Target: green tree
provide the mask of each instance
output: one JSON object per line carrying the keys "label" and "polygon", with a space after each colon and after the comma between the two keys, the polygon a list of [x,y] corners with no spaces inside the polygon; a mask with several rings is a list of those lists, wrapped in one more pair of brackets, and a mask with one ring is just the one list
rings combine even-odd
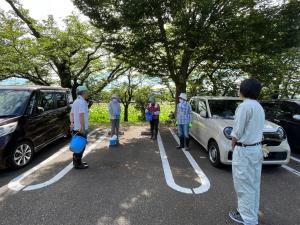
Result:
{"label": "green tree", "polygon": [[[102,31],[87,23],[81,22],[76,15],[70,16],[65,19],[65,29],[59,28],[51,16],[45,21],[39,22],[30,17],[28,11],[23,8],[17,0],[5,0],[11,7],[14,13],[13,15],[5,15],[3,12],[1,22],[5,25],[0,27],[2,35],[8,30],[7,36],[1,36],[1,42],[3,42],[9,47],[5,49],[7,52],[5,60],[7,66],[5,70],[1,71],[6,77],[17,76],[28,79],[37,84],[49,85],[53,79],[53,74],[57,75],[61,86],[72,89],[73,97],[76,97],[76,88],[87,81],[90,76],[96,74],[98,75],[98,84],[92,86],[97,86],[97,92],[101,91],[108,83],[116,79],[123,72],[120,68],[123,64],[121,63],[110,63],[110,68],[105,68],[101,59],[109,54],[102,48],[104,40]],[[112,71],[111,73],[99,73],[105,69]]]}
{"label": "green tree", "polygon": [[134,94],[137,89],[137,87],[141,84],[140,75],[135,73],[133,70],[128,70],[130,71],[127,71],[123,78],[125,78],[125,79],[121,81],[113,88],[111,92],[112,94],[116,94],[118,95],[121,102],[124,107],[124,122],[128,122],[128,113],[130,104],[132,104]]}
{"label": "green tree", "polygon": [[153,91],[151,87],[152,86],[145,85],[147,86],[143,86],[137,89],[134,94],[135,108],[140,111],[141,118],[139,118],[143,121],[145,121],[146,116],[145,115],[145,111],[147,107],[147,103],[149,102],[150,95],[151,97],[153,95]]}
{"label": "green tree", "polygon": [[219,1],[205,0],[201,1],[183,0],[130,0],[126,1],[104,0],[72,0],[85,15],[89,16],[95,25],[109,33],[106,47],[120,58],[139,70],[141,73],[172,80],[175,84],[176,90],[176,101],[180,92],[186,92],[187,80],[196,69],[201,70],[208,60],[213,62],[220,61],[224,64],[232,65],[236,70],[237,62],[248,61],[253,53],[273,54],[287,48],[298,45],[299,23],[299,1],[293,0],[279,6],[269,6],[263,1],[247,0],[243,1],[229,0]]}

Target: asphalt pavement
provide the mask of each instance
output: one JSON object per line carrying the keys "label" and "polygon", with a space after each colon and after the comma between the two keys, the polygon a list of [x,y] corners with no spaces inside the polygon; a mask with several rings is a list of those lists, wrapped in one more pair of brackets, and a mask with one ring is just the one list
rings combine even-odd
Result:
{"label": "asphalt pavement", "polygon": [[[236,198],[234,192],[230,165],[220,169],[212,167],[209,162],[207,153],[199,144],[192,140],[190,154],[175,148],[177,143],[168,128],[161,128],[159,141],[153,141],[140,134],[146,127],[129,127],[124,130],[124,134],[120,140],[120,145],[116,147],[108,147],[107,131],[99,129],[91,135],[84,160],[89,164],[90,168],[86,170],[74,170],[71,165],[72,154],[68,150],[68,140],[64,139],[57,141],[38,153],[30,165],[20,170],[8,170],[0,171],[0,225],[171,225],[236,225],[228,218],[228,211],[236,209]],[[300,155],[293,154],[293,158],[286,168],[264,167],[262,177],[260,217],[260,225],[300,225]]]}

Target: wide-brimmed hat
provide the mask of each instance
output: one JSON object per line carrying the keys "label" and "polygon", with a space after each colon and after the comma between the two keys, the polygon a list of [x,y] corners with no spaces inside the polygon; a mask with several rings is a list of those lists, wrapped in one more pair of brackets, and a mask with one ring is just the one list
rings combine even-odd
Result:
{"label": "wide-brimmed hat", "polygon": [[76,90],[77,94],[80,94],[84,92],[88,92],[88,88],[85,86],[78,86]]}
{"label": "wide-brimmed hat", "polygon": [[117,94],[113,94],[111,98],[112,99],[118,99],[118,95]]}
{"label": "wide-brimmed hat", "polygon": [[184,100],[187,100],[187,96],[186,93],[181,93],[179,97],[180,98]]}
{"label": "wide-brimmed hat", "polygon": [[156,100],[154,96],[152,96],[149,98],[149,102],[155,102],[155,100]]}

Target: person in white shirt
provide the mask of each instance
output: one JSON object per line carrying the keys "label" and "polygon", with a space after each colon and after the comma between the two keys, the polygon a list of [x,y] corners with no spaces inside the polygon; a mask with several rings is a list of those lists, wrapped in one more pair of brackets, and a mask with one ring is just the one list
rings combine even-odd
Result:
{"label": "person in white shirt", "polygon": [[119,99],[117,95],[115,94],[113,94],[111,100],[111,101],[108,106],[109,111],[109,115],[111,123],[111,136],[112,138],[115,134],[117,136],[117,140],[119,140],[119,135],[120,119],[121,109]]}
{"label": "person in white shirt", "polygon": [[238,201],[238,206],[237,210],[229,213],[230,218],[236,222],[246,225],[258,225],[258,217],[260,197],[261,169],[262,170],[263,155],[261,143],[263,139],[263,131],[265,120],[265,114],[263,109],[257,100],[260,94],[261,88],[261,84],[256,79],[252,78],[243,81],[240,86],[240,96],[243,101],[236,110],[234,127],[231,134],[232,138],[233,157],[232,162],[232,170],[234,186]]}
{"label": "person in white shirt", "polygon": [[[73,102],[71,111],[70,115],[70,119],[71,127],[73,134],[79,135],[87,139],[87,135],[89,126],[89,113],[88,104],[86,100],[88,99],[89,95],[88,89],[84,86],[79,86],[76,91],[77,91],[77,99]],[[83,162],[82,161],[83,152],[81,153],[74,153],[73,156],[73,162],[74,168],[79,169],[84,169],[88,168],[88,167],[87,163]]]}

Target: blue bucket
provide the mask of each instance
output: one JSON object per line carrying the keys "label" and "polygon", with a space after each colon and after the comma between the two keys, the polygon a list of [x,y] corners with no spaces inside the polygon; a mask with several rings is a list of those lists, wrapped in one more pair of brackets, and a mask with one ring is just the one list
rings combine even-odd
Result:
{"label": "blue bucket", "polygon": [[147,112],[146,115],[146,121],[150,121],[149,122],[153,120],[153,116],[151,112]]}
{"label": "blue bucket", "polygon": [[118,145],[118,140],[114,139],[110,139],[109,142],[110,147],[111,146],[115,146]]}
{"label": "blue bucket", "polygon": [[87,144],[87,139],[83,137],[79,136],[75,134],[72,138],[70,144],[70,150],[75,153],[82,153],[85,148]]}

